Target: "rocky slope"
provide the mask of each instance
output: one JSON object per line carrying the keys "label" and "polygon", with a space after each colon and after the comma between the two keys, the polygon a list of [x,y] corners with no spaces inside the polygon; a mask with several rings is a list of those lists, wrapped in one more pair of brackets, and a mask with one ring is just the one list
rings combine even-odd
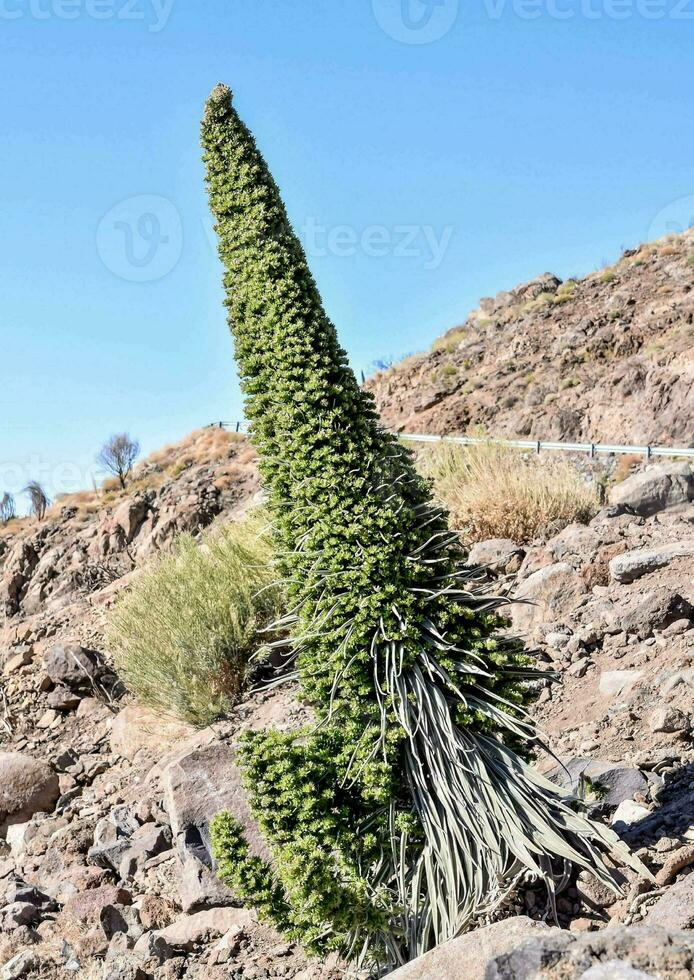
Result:
{"label": "rocky slope", "polygon": [[[234,762],[234,743],[249,726],[297,727],[307,716],[291,688],[262,696],[249,694],[229,718],[201,732],[150,715],[123,692],[104,641],[103,620],[115,597],[136,576],[138,567],[182,529],[197,530],[236,515],[258,492],[253,453],[245,440],[202,432],[141,465],[129,493],[63,500],[42,525],[20,522],[0,537],[0,595],[6,611],[0,653],[0,980],[81,976],[98,980],[255,980],[263,977],[332,980],[345,974],[337,963],[307,962],[301,951],[255,920],[214,877],[207,842],[207,822],[218,809],[229,808],[254,832]],[[588,876],[573,877],[558,897],[559,929],[541,928],[548,913],[545,896],[528,881],[488,940],[478,933],[403,971],[406,978],[453,976],[550,980],[690,977],[694,962],[694,813],[692,719],[694,669],[694,474],[686,464],[666,464],[630,478],[588,527],[574,526],[529,546],[507,541],[482,542],[470,556],[495,587],[533,603],[513,606],[514,625],[558,676],[542,688],[535,710],[557,760],[544,753],[538,763],[558,779],[586,786],[593,809],[628,839],[650,868],[655,881],[626,877],[623,898],[607,894]],[[589,972],[613,961],[622,972]]]}
{"label": "rocky slope", "polygon": [[367,380],[366,387],[373,392],[385,423],[398,431],[454,434],[478,425],[494,436],[643,444],[692,445],[694,439],[694,231],[626,252],[615,266],[576,281],[562,282],[550,273],[482,302],[465,323],[442,336],[428,353],[415,355]]}

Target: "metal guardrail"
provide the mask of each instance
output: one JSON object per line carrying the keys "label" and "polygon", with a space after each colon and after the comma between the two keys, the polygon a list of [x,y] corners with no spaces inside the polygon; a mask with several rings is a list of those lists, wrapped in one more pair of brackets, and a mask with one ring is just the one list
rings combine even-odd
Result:
{"label": "metal guardrail", "polygon": [[546,451],[559,451],[585,453],[593,458],[601,454],[611,455],[618,454],[643,455],[648,459],[655,457],[670,457],[677,456],[694,458],[694,448],[608,444],[596,443],[579,443],[535,440],[489,439],[483,437],[443,436],[421,434],[403,433],[399,435],[404,440],[429,443],[443,441],[466,445],[484,444],[489,443],[538,452]]}
{"label": "metal guardrail", "polygon": [[241,433],[245,433],[248,426],[246,422],[228,422],[220,421],[207,424],[204,428],[212,428]]}
{"label": "metal guardrail", "polygon": [[[500,439],[480,437],[454,436],[445,436],[411,433],[398,433],[399,437],[408,441],[431,443],[444,441],[464,445],[493,444],[522,449],[539,453],[543,451],[558,451],[584,453],[594,458],[598,455],[613,455],[617,454],[642,455],[649,459],[656,457],[682,457],[694,459],[694,448],[593,443],[587,443],[516,439]],[[241,433],[247,432],[247,422],[223,422],[210,423],[207,428],[218,428]]]}

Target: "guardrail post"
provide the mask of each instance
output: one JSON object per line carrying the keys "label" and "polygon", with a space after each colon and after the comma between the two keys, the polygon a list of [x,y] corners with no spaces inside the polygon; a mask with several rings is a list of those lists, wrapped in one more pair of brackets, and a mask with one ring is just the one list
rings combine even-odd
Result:
{"label": "guardrail post", "polygon": [[649,460],[652,458],[652,448],[650,445],[646,447],[646,459]]}
{"label": "guardrail post", "polygon": [[539,455],[541,451],[541,441],[539,440],[537,440],[536,445],[536,453]]}
{"label": "guardrail post", "polygon": [[594,459],[596,454],[595,449],[595,444],[591,442],[589,450],[589,458]]}

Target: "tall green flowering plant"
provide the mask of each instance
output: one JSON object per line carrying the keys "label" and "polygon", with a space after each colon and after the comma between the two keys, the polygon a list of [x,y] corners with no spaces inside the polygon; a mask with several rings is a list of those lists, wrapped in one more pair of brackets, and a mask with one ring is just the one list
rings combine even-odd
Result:
{"label": "tall green flowering plant", "polygon": [[216,223],[228,313],[250,421],[274,523],[278,558],[292,609],[283,626],[291,630],[293,657],[304,698],[313,706],[317,723],[300,733],[257,732],[246,740],[243,752],[252,807],[274,856],[271,866],[249,854],[239,825],[224,813],[213,824],[213,842],[222,875],[240,894],[313,952],[335,951],[384,971],[454,936],[499,905],[522,873],[531,872],[552,887],[571,861],[613,886],[605,855],[631,860],[612,831],[585,818],[578,805],[524,762],[538,740],[525,706],[529,679],[538,676],[516,643],[503,638],[498,601],[474,589],[457,541],[405,448],[380,428],[372,397],[360,390],[336,336],[268,168],[232,104],[230,89],[219,85],[206,103],[202,134],[210,204]]}

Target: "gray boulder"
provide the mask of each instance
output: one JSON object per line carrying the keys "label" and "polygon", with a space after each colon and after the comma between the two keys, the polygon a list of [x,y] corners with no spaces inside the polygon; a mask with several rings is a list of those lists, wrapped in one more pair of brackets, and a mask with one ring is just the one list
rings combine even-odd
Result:
{"label": "gray boulder", "polygon": [[649,910],[645,918],[646,922],[650,925],[661,926],[665,928],[689,930],[694,929],[694,874],[690,873],[680,879],[665,892]]}
{"label": "gray boulder", "polygon": [[251,927],[256,920],[252,912],[242,908],[214,908],[179,918],[158,932],[158,936],[164,939],[167,944],[175,949],[189,950],[199,944],[209,942],[224,935],[233,929]]}
{"label": "gray boulder", "polygon": [[663,630],[679,620],[690,621],[694,618],[694,608],[689,601],[673,590],[665,587],[660,587],[655,589],[641,602],[634,608],[625,614],[621,620],[622,629],[628,633],[636,633],[640,639],[644,640],[652,636],[654,630]]}
{"label": "gray boulder", "polygon": [[26,949],[16,954],[4,964],[0,970],[0,976],[1,980],[18,980],[41,967],[41,959],[37,952],[32,949]]}
{"label": "gray boulder", "polygon": [[512,620],[515,629],[520,632],[530,632],[544,622],[562,620],[575,608],[579,601],[587,592],[586,584],[570,563],[558,562],[541,568],[533,573],[521,583],[514,597],[515,602],[511,609]]}
{"label": "gray boulder", "polygon": [[87,649],[76,643],[66,643],[53,646],[46,651],[43,657],[44,665],[47,675],[54,684],[63,686],[73,691],[88,691],[92,690],[97,680],[101,667],[99,655],[95,652]]}
{"label": "gray boulder", "polygon": [[[482,980],[538,980],[551,977],[564,980],[660,980],[665,978],[690,977],[694,968],[694,935],[648,926],[633,927],[617,926],[597,933],[575,934],[559,930],[539,932],[511,950],[501,953],[488,963]],[[430,979],[438,978],[438,974],[431,973]],[[468,975],[463,972],[458,975],[462,978]]]}
{"label": "gray boulder", "polygon": [[164,804],[170,819],[174,843],[179,859],[179,894],[185,911],[234,903],[234,896],[216,877],[209,841],[209,823],[219,811],[229,811],[244,827],[251,853],[268,861],[270,856],[259,829],[252,816],[233,749],[225,743],[215,742],[196,749],[169,765],[163,775]]}
{"label": "gray boulder", "polygon": [[487,980],[487,966],[499,955],[511,950],[536,933],[549,936],[563,935],[561,930],[552,928],[523,916],[501,921],[446,943],[414,960],[388,975],[389,980],[443,980],[447,978],[458,978],[466,980]]}
{"label": "gray boulder", "polygon": [[690,538],[682,541],[648,548],[643,548],[626,552],[613,558],[609,564],[610,577],[614,581],[625,584],[631,583],[644,575],[655,571],[666,566],[678,558],[694,556],[694,539]]}
{"label": "gray boulder", "polygon": [[668,733],[672,734],[686,732],[690,730],[690,721],[689,716],[679,709],[673,706],[667,705],[663,705],[656,708],[649,717],[648,721],[648,725],[651,731],[655,733]]}
{"label": "gray boulder", "polygon": [[95,825],[93,846],[88,850],[88,860],[90,864],[106,869],[117,871],[124,856],[131,848],[131,839],[140,826],[135,814],[125,805],[118,805],[112,809],[108,815],[100,819]]}
{"label": "gray boulder", "polygon": [[635,474],[611,489],[610,496],[610,503],[624,508],[641,516],[650,516],[668,508],[689,503],[694,500],[694,470],[688,462],[675,461],[651,467],[644,471]]}
{"label": "gray boulder", "polygon": [[586,758],[574,757],[564,761],[564,766],[558,766],[548,774],[550,778],[574,794],[578,794],[582,783],[593,790],[594,799],[588,798],[589,808],[593,814],[607,812],[619,806],[623,801],[632,799],[636,793],[644,793],[648,788],[648,781],[639,769]]}
{"label": "gray boulder", "polygon": [[151,504],[151,495],[145,494],[137,494],[129,497],[116,507],[112,516],[113,524],[122,530],[126,543],[130,543],[138,533],[146,518]]}
{"label": "gray boulder", "polygon": [[474,544],[469,553],[467,562],[468,566],[477,566],[489,569],[494,572],[516,571],[520,565],[523,554],[522,549],[513,541],[509,539],[489,539]]}
{"label": "gray boulder", "polygon": [[51,812],[60,794],[58,776],[49,765],[18,752],[0,752],[0,833],[5,833],[9,825],[27,822],[33,814],[41,811]]}

